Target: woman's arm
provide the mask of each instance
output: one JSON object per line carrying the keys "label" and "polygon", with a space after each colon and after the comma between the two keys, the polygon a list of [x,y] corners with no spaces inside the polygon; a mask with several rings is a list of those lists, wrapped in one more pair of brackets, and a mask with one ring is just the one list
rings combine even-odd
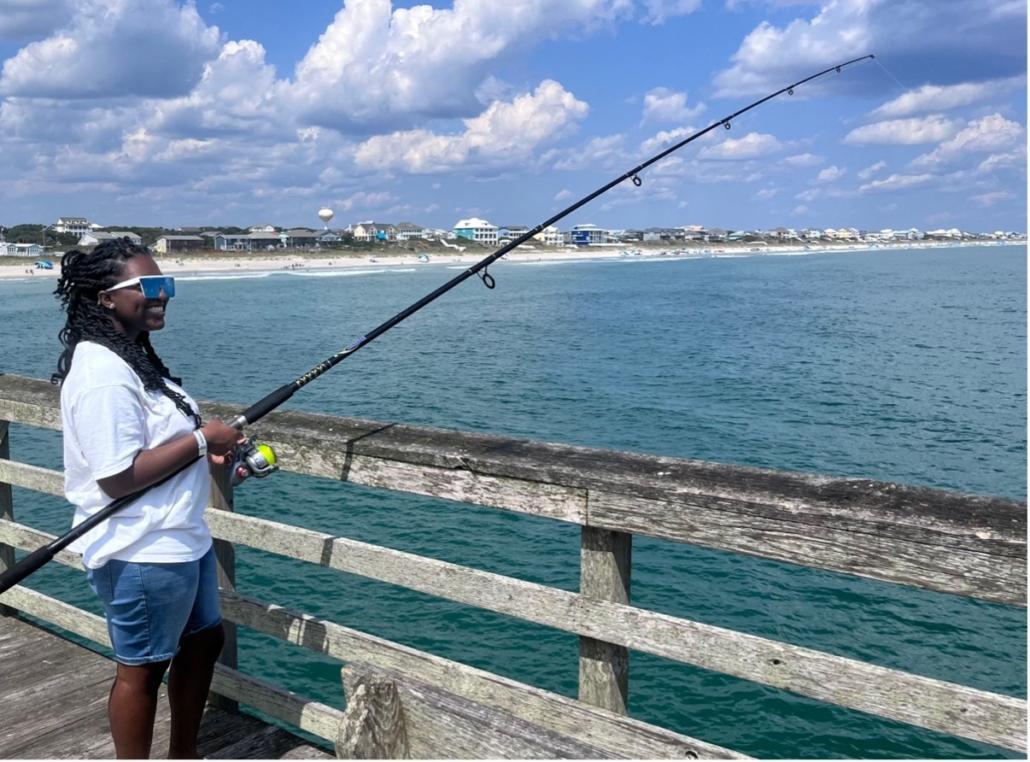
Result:
{"label": "woman's arm", "polygon": [[[137,492],[158,482],[199,457],[199,443],[193,434],[189,433],[151,449],[140,451],[127,469],[115,475],[97,480],[98,484],[107,495],[114,499]],[[228,455],[244,436],[237,430],[214,418],[199,429],[206,439],[208,454],[218,457]]]}

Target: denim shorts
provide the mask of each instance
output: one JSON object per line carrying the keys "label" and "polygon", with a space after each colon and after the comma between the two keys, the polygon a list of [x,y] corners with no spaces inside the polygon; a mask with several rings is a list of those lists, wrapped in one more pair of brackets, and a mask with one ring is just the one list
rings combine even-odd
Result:
{"label": "denim shorts", "polygon": [[87,577],[90,585],[102,601],[116,661],[131,666],[170,660],[176,655],[182,638],[219,625],[221,621],[215,554],[213,547],[200,560],[180,563],[140,563],[111,560],[96,570],[87,570]]}

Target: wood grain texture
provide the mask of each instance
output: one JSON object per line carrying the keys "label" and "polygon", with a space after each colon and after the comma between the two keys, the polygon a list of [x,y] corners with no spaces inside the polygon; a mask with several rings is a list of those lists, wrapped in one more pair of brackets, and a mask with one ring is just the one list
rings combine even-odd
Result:
{"label": "wood grain texture", "polygon": [[[1026,503],[868,480],[783,472],[713,463],[307,413],[277,411],[264,418],[250,433],[274,445],[286,470],[539,515],[615,531],[649,535],[882,580],[1026,606]],[[0,374],[0,419],[54,428],[59,427],[57,388],[44,381]],[[205,414],[232,418],[242,406],[211,402],[203,405]]]}
{"label": "wood grain texture", "polygon": [[745,758],[741,754],[491,673],[287,609],[281,606],[231,594],[222,600],[224,615],[242,625],[347,662],[365,662],[377,668],[399,673],[477,702],[509,712],[561,734],[582,739],[605,749],[615,756],[631,758]]}
{"label": "wood grain texture", "polygon": [[335,745],[337,757],[343,759],[410,759],[410,754],[405,719],[398,690],[394,682],[367,671],[353,677],[347,686],[348,667],[343,669],[347,705]]}

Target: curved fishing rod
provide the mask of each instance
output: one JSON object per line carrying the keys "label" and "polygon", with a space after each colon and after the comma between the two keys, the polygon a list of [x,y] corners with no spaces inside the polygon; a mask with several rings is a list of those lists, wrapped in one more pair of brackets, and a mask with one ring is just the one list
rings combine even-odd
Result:
{"label": "curved fishing rod", "polygon": [[[315,366],[293,381],[280,387],[248,408],[229,424],[240,430],[262,418],[289,399],[296,392],[413,314],[477,273],[489,289],[496,285],[487,270],[489,265],[556,222],[628,179],[638,188],[642,183],[638,173],[719,126],[729,130],[733,119],[786,92],[792,95],[794,88],[834,71],[840,73],[844,67],[874,57],[871,53],[828,68],[780,89],[715,122],[655,155],[584,197],[499,249],[375,328],[359,340]],[[194,463],[198,458],[144,489],[117,499],[79,524],[67,533],[28,555],[0,576],[0,595],[51,560],[56,554],[97,525],[153,487],[163,483]]]}

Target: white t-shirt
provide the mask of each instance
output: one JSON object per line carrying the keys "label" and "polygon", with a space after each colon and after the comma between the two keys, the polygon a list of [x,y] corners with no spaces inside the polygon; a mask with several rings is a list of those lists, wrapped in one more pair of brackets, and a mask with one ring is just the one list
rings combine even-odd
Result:
{"label": "white t-shirt", "polygon": [[[96,343],[84,341],[76,345],[71,368],[61,387],[61,404],[66,498],[76,506],[73,527],[113,501],[96,482],[126,470],[140,451],[150,449],[191,432],[195,426],[161,390],[147,391],[136,372],[114,352]],[[136,562],[182,562],[200,559],[211,546],[211,535],[202,515],[208,501],[210,477],[206,457],[195,462],[163,484],[154,487],[72,543],[69,549],[82,553],[84,566],[97,569],[111,559]],[[185,395],[190,406],[197,411],[196,403],[175,384],[165,379],[168,388]]]}

